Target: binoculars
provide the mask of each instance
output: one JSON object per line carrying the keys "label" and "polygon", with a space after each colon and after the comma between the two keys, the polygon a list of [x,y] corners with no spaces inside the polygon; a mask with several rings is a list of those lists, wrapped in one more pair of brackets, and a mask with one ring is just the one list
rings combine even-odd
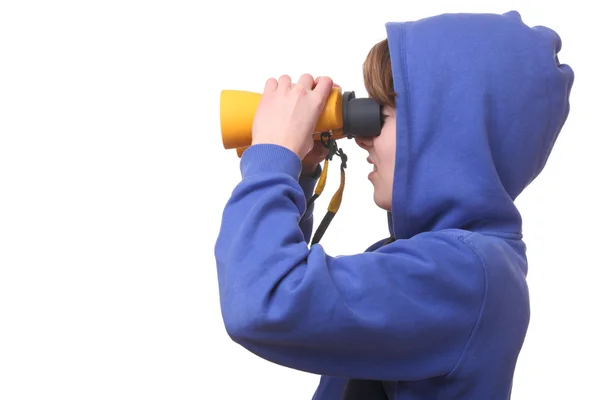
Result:
{"label": "binoculars", "polygon": [[[380,135],[383,122],[382,113],[382,107],[371,98],[356,98],[353,91],[342,93],[339,88],[333,87],[323,110],[316,124],[314,138],[320,141],[323,134],[328,134],[330,139],[351,138],[355,137],[368,138]],[[234,90],[222,90],[220,98],[220,119],[222,142],[225,149],[236,149],[238,157],[251,145],[252,137],[252,128],[254,116],[259,104],[262,94],[248,91]]]}

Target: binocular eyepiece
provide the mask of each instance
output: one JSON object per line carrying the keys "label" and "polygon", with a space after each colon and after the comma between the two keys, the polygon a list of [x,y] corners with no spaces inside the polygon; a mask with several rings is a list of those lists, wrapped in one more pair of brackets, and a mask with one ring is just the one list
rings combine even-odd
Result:
{"label": "binocular eyepiece", "polygon": [[[323,133],[329,133],[331,139],[350,138],[356,137],[365,138],[371,138],[379,135],[383,124],[382,107],[371,98],[356,98],[353,91],[341,93],[339,88],[333,87],[315,127],[315,140],[320,140]],[[225,149],[236,149],[239,156],[251,144],[253,119],[262,95],[254,92],[235,90],[222,90],[220,98],[220,118],[222,142]]]}
{"label": "binocular eyepiece", "polygon": [[383,122],[382,109],[380,105],[370,98],[356,98],[354,91],[343,93],[342,108],[342,117],[343,123],[342,128],[344,137],[354,137],[369,138],[378,136],[381,131]]}

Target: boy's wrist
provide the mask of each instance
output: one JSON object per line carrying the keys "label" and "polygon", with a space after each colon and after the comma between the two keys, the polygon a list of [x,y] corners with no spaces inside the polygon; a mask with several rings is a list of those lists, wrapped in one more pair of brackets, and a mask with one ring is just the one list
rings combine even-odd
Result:
{"label": "boy's wrist", "polygon": [[320,167],[319,169],[320,164],[316,163],[318,164],[304,164],[303,163],[301,172],[300,177],[305,178],[317,178],[320,174]]}

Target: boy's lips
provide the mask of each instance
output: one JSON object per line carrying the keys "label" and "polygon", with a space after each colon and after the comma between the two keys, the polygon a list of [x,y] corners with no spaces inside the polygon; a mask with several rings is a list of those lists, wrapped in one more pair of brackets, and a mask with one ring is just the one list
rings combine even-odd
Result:
{"label": "boy's lips", "polygon": [[377,170],[377,166],[375,164],[372,160],[371,158],[367,158],[367,161],[368,163],[373,165],[373,171],[376,171]]}

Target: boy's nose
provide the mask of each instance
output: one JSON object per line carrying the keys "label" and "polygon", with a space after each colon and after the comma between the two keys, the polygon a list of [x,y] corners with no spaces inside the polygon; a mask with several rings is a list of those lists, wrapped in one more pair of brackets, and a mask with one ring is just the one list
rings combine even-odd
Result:
{"label": "boy's nose", "polygon": [[366,150],[367,150],[372,147],[373,141],[373,139],[366,139],[357,137],[356,136],[355,141],[358,145],[360,147]]}

